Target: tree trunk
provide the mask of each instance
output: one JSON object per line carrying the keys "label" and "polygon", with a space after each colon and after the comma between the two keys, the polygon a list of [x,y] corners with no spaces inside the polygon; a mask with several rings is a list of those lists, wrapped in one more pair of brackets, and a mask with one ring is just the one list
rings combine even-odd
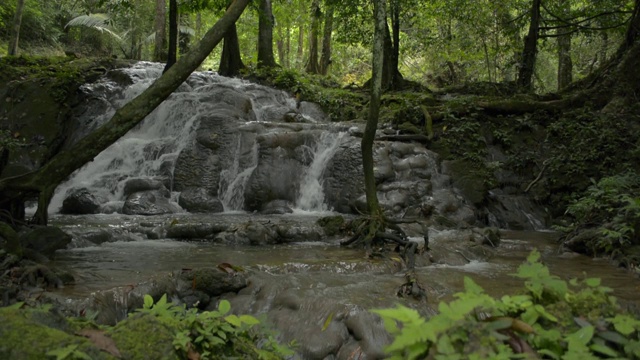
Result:
{"label": "tree trunk", "polygon": [[304,55],[304,26],[301,24],[298,29],[298,43],[296,57],[296,62],[297,62],[296,66],[300,66],[302,63]]}
{"label": "tree trunk", "polygon": [[202,26],[202,19],[201,12],[197,12],[196,16],[195,25],[195,39],[199,39],[201,38]]}
{"label": "tree trunk", "polygon": [[[178,32],[178,43],[179,53],[182,54],[188,52],[190,44],[190,34],[183,32]],[[180,18],[179,24],[182,24],[186,26],[190,26],[190,18],[188,14],[179,14],[179,20]]]}
{"label": "tree trunk", "polygon": [[23,12],[24,10],[25,0],[17,0],[16,9],[14,17],[14,21],[10,41],[8,47],[8,55],[17,56],[18,54],[18,49],[20,30]]}
{"label": "tree trunk", "polygon": [[570,55],[571,49],[571,35],[568,33],[559,35],[557,38],[558,54],[558,60],[557,87],[558,91],[565,89],[573,80],[572,74],[573,68],[572,60]]}
{"label": "tree trunk", "polygon": [[169,0],[170,5],[169,10],[169,43],[167,61],[166,65],[163,72],[165,72],[175,64],[177,60],[177,52],[178,30],[178,15],[177,0]]}
{"label": "tree trunk", "polygon": [[318,55],[318,40],[320,20],[321,15],[320,6],[320,0],[313,0],[311,8],[311,27],[310,32],[309,53],[309,57],[307,65],[305,69],[307,73],[315,74],[319,74]]}
{"label": "tree trunk", "polygon": [[[573,66],[571,56],[571,32],[566,28],[558,28],[556,32],[557,38],[558,63],[557,84],[557,90],[560,91],[564,90],[573,80],[572,76]],[[570,4],[568,0],[560,0],[559,5],[561,10],[560,15],[567,19],[570,14]]]}
{"label": "tree trunk", "polygon": [[235,0],[223,16],[188,53],[183,55],[176,63],[142,93],[118,110],[108,122],[82,139],[69,149],[60,152],[54,156],[38,170],[24,175],[0,180],[0,197],[5,203],[18,199],[25,199],[39,194],[38,208],[33,220],[39,224],[46,225],[48,219],[47,212],[48,205],[54,190],[57,186],[76,170],[88,162],[134,127],[167,98],[203,62],[213,49],[222,39],[229,28],[238,18],[247,6],[249,0]]}
{"label": "tree trunk", "polygon": [[392,37],[390,61],[391,79],[391,88],[395,89],[401,87],[401,83],[403,78],[399,70],[399,52],[400,30],[400,0],[392,0],[391,3]]}
{"label": "tree trunk", "polygon": [[320,61],[320,65],[319,72],[323,75],[327,75],[329,67],[332,61],[331,56],[331,45],[333,25],[334,6],[330,4],[325,0],[325,16],[323,34],[322,49],[322,53]]}
{"label": "tree trunk", "polygon": [[276,41],[278,58],[281,65],[282,66],[286,67],[285,48],[285,40],[281,25],[278,28],[278,40]]}
{"label": "tree trunk", "polygon": [[285,56],[285,62],[283,65],[288,68],[290,68],[291,44],[291,29],[289,25],[287,25],[286,32]]}
{"label": "tree trunk", "polygon": [[230,27],[226,34],[225,33],[223,48],[220,62],[218,70],[218,73],[223,76],[233,77],[239,75],[241,70],[245,69],[245,66],[242,60],[240,51],[236,25],[234,22]]}
{"label": "tree trunk", "polygon": [[533,78],[537,49],[537,43],[539,36],[540,10],[541,0],[533,0],[532,4],[530,18],[531,16],[530,24],[527,36],[525,37],[524,46],[520,61],[520,67],[517,82],[518,86],[525,90],[530,91],[532,90],[532,78]]}
{"label": "tree trunk", "polygon": [[377,197],[377,191],[374,173],[373,150],[373,145],[379,117],[383,66],[383,52],[386,27],[385,0],[374,0],[375,26],[372,67],[371,96],[369,106],[369,113],[361,145],[364,175],[365,189],[368,211],[371,216],[379,216],[382,214]]}
{"label": "tree trunk", "polygon": [[258,67],[275,67],[276,65],[273,52],[273,30],[274,20],[272,11],[271,0],[260,0],[259,7],[259,25],[258,48]]}

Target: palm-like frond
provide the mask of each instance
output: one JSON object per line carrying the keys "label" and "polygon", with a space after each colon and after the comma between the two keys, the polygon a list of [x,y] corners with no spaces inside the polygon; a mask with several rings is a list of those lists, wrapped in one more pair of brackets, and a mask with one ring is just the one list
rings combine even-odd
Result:
{"label": "palm-like frond", "polygon": [[110,20],[110,17],[106,14],[94,14],[82,15],[75,18],[71,20],[67,23],[65,27],[86,27],[91,28],[97,30],[101,32],[105,32],[111,35],[117,39],[121,41],[121,36],[116,33],[108,28]]}

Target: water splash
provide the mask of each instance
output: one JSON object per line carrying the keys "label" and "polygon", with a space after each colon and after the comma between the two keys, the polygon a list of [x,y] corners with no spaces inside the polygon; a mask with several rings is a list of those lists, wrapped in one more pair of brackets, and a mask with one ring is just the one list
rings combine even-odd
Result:
{"label": "water splash", "polygon": [[225,212],[234,211],[242,211],[244,206],[244,193],[249,177],[257,166],[258,160],[258,145],[255,141],[252,147],[249,161],[246,167],[241,170],[242,142],[242,136],[239,136],[234,158],[232,165],[229,169],[223,170],[220,175],[219,198],[223,205]]}
{"label": "water splash", "polygon": [[306,171],[301,181],[298,198],[296,202],[296,207],[301,210],[310,211],[326,211],[330,210],[325,203],[325,199],[323,185],[323,175],[328,163],[338,150],[340,144],[346,133],[342,132],[336,133],[324,131],[311,149],[313,159]]}

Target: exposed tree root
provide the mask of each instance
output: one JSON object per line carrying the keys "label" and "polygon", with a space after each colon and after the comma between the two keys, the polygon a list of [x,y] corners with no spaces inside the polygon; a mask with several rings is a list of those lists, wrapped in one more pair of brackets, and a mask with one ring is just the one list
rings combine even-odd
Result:
{"label": "exposed tree root", "polygon": [[[375,246],[382,246],[387,243],[391,243],[396,244],[403,249],[402,254],[409,270],[415,268],[415,253],[417,252],[418,244],[408,240],[408,236],[397,224],[395,220],[390,220],[383,216],[378,216],[374,217],[370,216],[357,219],[353,221],[354,234],[348,239],[342,242],[340,246],[353,246],[364,245],[367,257],[372,257],[372,248]],[[398,221],[402,223],[407,221]]]}

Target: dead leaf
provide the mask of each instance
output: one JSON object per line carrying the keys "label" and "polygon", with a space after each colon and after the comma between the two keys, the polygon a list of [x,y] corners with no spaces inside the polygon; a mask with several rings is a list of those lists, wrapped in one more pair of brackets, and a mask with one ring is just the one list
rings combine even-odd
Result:
{"label": "dead leaf", "polygon": [[189,347],[187,354],[187,359],[190,360],[200,360],[200,354],[191,347]]}
{"label": "dead leaf", "polygon": [[104,331],[96,329],[83,329],[76,333],[76,334],[87,338],[97,347],[101,350],[106,352],[112,355],[117,358],[121,358],[122,356],[119,351],[115,343],[111,338],[106,335]]}

